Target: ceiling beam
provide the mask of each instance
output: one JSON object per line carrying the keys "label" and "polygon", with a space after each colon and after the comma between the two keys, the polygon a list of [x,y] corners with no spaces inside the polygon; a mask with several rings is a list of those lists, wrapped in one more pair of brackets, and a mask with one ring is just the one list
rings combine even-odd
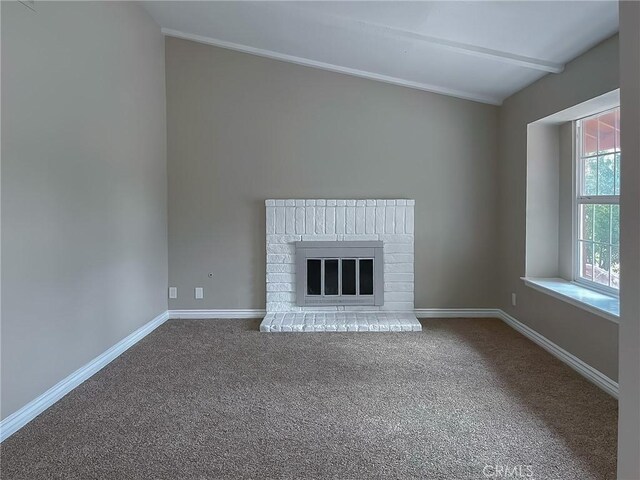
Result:
{"label": "ceiling beam", "polygon": [[[357,19],[336,14],[314,11],[313,19],[329,26],[339,25],[343,28],[352,30],[357,29],[364,30],[369,33],[383,35],[391,38],[408,40],[428,44],[438,48],[447,49],[458,53],[487,59],[549,73],[561,73],[566,65],[560,63],[556,63],[545,60],[487,48],[476,45],[458,42],[430,36],[415,32]],[[305,10],[304,4],[295,4],[301,13]],[[284,5],[277,4],[280,8],[289,7],[288,3]]]}

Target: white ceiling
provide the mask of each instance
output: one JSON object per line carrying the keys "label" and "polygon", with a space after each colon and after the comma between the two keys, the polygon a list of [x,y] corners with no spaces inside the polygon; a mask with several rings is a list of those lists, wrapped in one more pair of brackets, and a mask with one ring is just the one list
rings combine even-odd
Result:
{"label": "white ceiling", "polygon": [[619,30],[617,1],[524,1],[437,1],[415,2],[394,1],[332,2],[297,1],[283,2],[188,2],[174,1],[142,2],[166,34],[292,62],[488,103],[496,104],[549,72],[560,72],[566,63]]}

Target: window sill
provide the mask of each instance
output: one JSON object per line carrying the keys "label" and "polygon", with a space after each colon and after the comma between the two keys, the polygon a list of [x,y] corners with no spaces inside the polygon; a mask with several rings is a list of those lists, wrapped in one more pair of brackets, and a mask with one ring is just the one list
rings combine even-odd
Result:
{"label": "window sill", "polygon": [[559,299],[616,323],[619,323],[619,310],[620,312],[619,298],[598,292],[560,278],[539,278],[521,277],[526,285],[534,289]]}

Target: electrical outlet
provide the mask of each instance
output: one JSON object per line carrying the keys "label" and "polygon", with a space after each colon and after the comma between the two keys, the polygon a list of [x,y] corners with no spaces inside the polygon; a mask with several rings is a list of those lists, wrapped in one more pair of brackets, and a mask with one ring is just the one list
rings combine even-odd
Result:
{"label": "electrical outlet", "polygon": [[177,287],[169,287],[169,299],[177,299]]}
{"label": "electrical outlet", "polygon": [[515,307],[517,304],[517,300],[516,293],[511,293],[511,305]]}
{"label": "electrical outlet", "polygon": [[196,287],[195,290],[195,299],[203,299],[204,297],[203,288],[201,287]]}

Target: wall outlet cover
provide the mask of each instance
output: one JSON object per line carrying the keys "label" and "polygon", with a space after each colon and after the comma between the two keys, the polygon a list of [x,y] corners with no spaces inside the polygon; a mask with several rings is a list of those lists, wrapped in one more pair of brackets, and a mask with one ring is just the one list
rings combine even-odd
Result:
{"label": "wall outlet cover", "polygon": [[202,299],[204,298],[203,289],[202,287],[196,287],[195,290],[195,299]]}
{"label": "wall outlet cover", "polygon": [[177,299],[177,287],[169,287],[169,298],[172,299]]}

